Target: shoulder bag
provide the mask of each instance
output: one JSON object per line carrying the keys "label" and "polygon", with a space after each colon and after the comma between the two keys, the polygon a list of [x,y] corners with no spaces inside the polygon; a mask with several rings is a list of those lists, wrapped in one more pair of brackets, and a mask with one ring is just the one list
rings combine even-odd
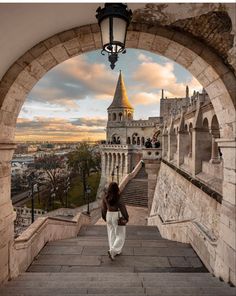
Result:
{"label": "shoulder bag", "polygon": [[125,226],[126,225],[128,221],[122,216],[119,210],[118,211],[118,226]]}

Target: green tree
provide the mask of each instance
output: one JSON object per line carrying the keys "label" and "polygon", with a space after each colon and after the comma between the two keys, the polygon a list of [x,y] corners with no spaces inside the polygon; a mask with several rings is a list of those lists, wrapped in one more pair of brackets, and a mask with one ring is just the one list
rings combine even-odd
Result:
{"label": "green tree", "polygon": [[68,156],[68,161],[69,167],[71,167],[75,173],[79,175],[82,181],[84,194],[85,194],[88,184],[88,178],[91,172],[98,172],[100,169],[101,158],[100,157],[100,153],[96,152],[94,147],[90,146],[86,143],[82,143],[79,147],[77,147],[76,151],[71,152]]}
{"label": "green tree", "polygon": [[[69,176],[70,172],[69,173],[67,162],[67,158],[63,157],[52,154],[50,155],[46,155],[42,157],[37,158],[35,161],[35,168],[44,172],[45,172],[45,180],[50,186],[52,191],[55,196],[55,200],[57,198],[59,199],[62,206],[64,205],[63,195],[63,191],[64,181],[65,177]],[[51,195],[50,193],[49,204],[49,208],[50,207],[52,203],[51,199]]]}

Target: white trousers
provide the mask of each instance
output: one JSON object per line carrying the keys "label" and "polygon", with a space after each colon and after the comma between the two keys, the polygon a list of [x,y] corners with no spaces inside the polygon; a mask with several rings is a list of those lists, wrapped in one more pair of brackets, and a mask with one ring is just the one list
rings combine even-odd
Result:
{"label": "white trousers", "polygon": [[116,255],[121,253],[125,242],[126,232],[126,227],[124,226],[118,226],[118,221],[117,223],[118,217],[118,212],[113,212],[107,211],[106,217],[107,225],[107,229],[109,246],[109,250],[111,254],[112,258],[113,257]]}

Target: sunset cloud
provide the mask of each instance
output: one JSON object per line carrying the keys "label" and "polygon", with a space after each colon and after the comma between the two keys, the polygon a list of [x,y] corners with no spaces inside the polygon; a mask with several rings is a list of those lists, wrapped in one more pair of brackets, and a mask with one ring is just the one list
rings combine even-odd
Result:
{"label": "sunset cloud", "polygon": [[35,117],[32,120],[23,118],[19,118],[17,124],[17,134],[16,139],[19,140],[26,138],[29,140],[38,140],[39,138],[44,139],[49,138],[53,139],[57,139],[72,140],[70,139],[84,140],[88,138],[97,139],[105,139],[105,120],[101,118],[79,118],[73,121],[68,120],[59,118]]}
{"label": "sunset cloud", "polygon": [[199,90],[202,88],[195,78],[193,78],[185,83],[181,82],[177,82],[176,76],[174,72],[174,62],[167,62],[163,65],[154,62],[143,54],[138,56],[138,59],[142,62],[137,68],[133,75],[133,79],[141,85],[142,85],[142,89],[163,89],[167,91],[171,96],[176,97],[184,97],[185,93],[186,86],[188,83],[190,90],[194,88],[194,89]]}
{"label": "sunset cloud", "polygon": [[141,105],[145,105],[156,104],[160,102],[160,98],[161,98],[160,92],[156,93],[153,93],[141,92],[133,95],[131,101],[134,104]]}
{"label": "sunset cloud", "polygon": [[117,75],[109,70],[103,63],[90,63],[86,58],[86,56],[79,56],[74,58],[70,59],[59,65],[47,73],[32,90],[28,98],[29,101],[40,102],[44,103],[47,102],[50,104],[63,106],[66,109],[79,109],[79,100],[85,100],[88,96],[96,98],[108,100],[113,96],[115,85],[116,85]]}

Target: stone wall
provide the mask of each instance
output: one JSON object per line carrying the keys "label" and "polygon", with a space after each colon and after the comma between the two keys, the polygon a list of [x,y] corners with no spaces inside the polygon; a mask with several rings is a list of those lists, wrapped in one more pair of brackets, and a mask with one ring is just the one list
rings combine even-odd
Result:
{"label": "stone wall", "polygon": [[166,164],[162,162],[158,176],[154,196],[149,222],[150,225],[157,225],[160,230],[162,235],[167,238],[191,244],[209,270],[213,272],[215,268],[216,252],[216,246],[219,235],[219,227],[221,204],[204,192]]}

